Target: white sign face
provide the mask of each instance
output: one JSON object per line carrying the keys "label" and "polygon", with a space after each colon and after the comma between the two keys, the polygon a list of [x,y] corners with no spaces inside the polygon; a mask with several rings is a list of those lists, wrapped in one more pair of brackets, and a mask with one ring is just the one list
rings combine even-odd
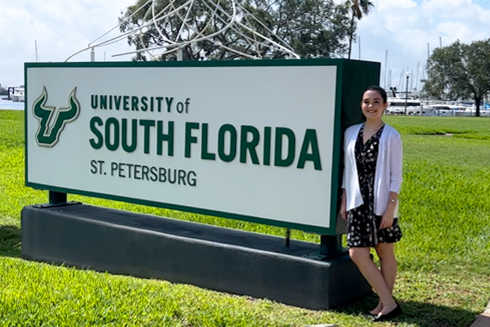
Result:
{"label": "white sign face", "polygon": [[287,226],[300,226],[306,229],[330,228],[332,176],[334,142],[337,69],[335,65],[291,66],[221,66],[217,67],[145,66],[135,64],[98,66],[87,64],[31,65],[26,66],[27,82],[27,137],[26,184],[34,187],[115,199],[221,216]]}

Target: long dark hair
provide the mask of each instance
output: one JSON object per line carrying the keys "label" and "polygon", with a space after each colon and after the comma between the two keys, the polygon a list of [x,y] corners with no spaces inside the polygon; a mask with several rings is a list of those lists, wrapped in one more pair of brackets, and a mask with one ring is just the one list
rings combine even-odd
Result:
{"label": "long dark hair", "polygon": [[378,86],[368,86],[370,87],[366,88],[362,94],[363,94],[368,91],[377,91],[381,96],[383,100],[383,103],[386,103],[387,101],[387,94],[385,90],[382,87]]}

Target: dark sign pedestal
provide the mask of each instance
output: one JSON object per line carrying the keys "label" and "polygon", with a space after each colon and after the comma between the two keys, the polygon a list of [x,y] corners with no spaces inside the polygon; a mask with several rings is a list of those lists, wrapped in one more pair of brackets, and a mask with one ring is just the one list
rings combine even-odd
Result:
{"label": "dark sign pedestal", "polygon": [[22,212],[22,257],[27,259],[147,278],[156,278],[178,283],[186,283],[210,289],[258,298],[266,298],[287,304],[312,309],[328,309],[349,303],[370,293],[371,289],[345,252],[328,260],[314,260],[307,257],[318,250],[320,245],[292,240],[288,248],[282,238],[151,216],[80,204],[62,206],[26,206]]}

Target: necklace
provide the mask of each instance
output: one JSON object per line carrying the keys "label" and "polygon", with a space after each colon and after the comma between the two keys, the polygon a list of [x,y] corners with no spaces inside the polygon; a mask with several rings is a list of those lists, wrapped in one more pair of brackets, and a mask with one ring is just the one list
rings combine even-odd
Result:
{"label": "necklace", "polygon": [[366,128],[365,124],[364,126],[364,130],[370,131],[374,131],[378,130],[385,125],[384,123],[382,124],[378,127],[373,129],[367,128]]}

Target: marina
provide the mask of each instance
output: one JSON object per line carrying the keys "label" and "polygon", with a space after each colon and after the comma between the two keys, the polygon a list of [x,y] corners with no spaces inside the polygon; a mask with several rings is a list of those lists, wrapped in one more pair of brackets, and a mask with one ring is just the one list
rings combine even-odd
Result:
{"label": "marina", "polygon": [[[417,100],[409,99],[407,102],[407,115],[418,116],[460,116],[467,117],[476,115],[476,108],[474,104],[470,106],[461,104],[450,104],[431,102],[428,103]],[[405,115],[405,99],[397,98],[388,98],[389,105],[385,114],[392,115]],[[25,110],[25,102],[18,102],[10,100],[5,100],[0,97],[0,110]],[[480,115],[483,117],[490,117],[490,110],[488,106],[481,105],[480,110]]]}
{"label": "marina", "polygon": [[[396,97],[388,97],[388,107],[386,110],[386,114],[391,115],[401,115],[424,116],[448,116],[452,117],[457,116],[461,116],[465,117],[476,116],[476,104],[466,104],[448,101],[427,100],[413,99],[411,98],[407,99]],[[485,117],[490,117],[490,105],[482,103],[480,106],[480,116]]]}

